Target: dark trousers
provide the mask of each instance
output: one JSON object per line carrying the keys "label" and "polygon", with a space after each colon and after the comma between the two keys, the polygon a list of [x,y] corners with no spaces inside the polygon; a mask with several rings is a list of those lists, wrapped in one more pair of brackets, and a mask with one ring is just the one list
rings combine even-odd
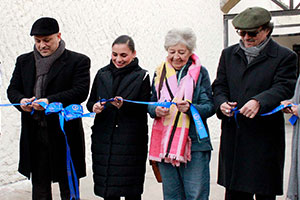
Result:
{"label": "dark trousers", "polygon": [[275,200],[276,198],[276,196],[274,195],[268,195],[253,194],[245,192],[230,190],[226,189],[225,198],[225,200],[253,200],[254,195],[256,200]]}
{"label": "dark trousers", "polygon": [[[35,200],[52,200],[52,196],[51,181],[44,181],[38,180],[40,181],[34,180],[36,181],[32,180],[32,199]],[[70,195],[68,183],[67,182],[61,183],[63,182],[59,182],[60,194],[62,200],[68,200],[70,199]]]}
{"label": "dark trousers", "polygon": [[[48,145],[47,136],[45,131],[39,130],[38,134],[36,141],[36,148],[33,157],[34,161],[34,165],[32,171],[32,200],[52,200],[52,191],[51,187],[52,181],[52,172],[50,158],[50,153]],[[70,194],[67,176],[67,171],[64,177],[59,181],[60,195],[62,200],[70,200]]]}
{"label": "dark trousers", "polygon": [[[136,195],[138,196],[125,196],[125,200],[141,200],[141,195]],[[108,198],[104,198],[104,200],[120,200],[121,197],[110,197]]]}

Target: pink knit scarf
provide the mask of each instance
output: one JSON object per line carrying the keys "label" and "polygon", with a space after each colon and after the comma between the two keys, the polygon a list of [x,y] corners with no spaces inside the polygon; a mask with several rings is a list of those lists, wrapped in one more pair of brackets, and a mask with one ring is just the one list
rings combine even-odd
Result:
{"label": "pink knit scarf", "polygon": [[[187,114],[178,112],[176,105],[172,105],[170,108],[170,113],[166,117],[156,118],[153,123],[150,147],[149,156],[150,160],[161,162],[162,158],[166,162],[172,163],[175,166],[179,166],[181,162],[185,163],[191,159],[191,141],[188,136],[190,123],[190,119]],[[199,58],[194,53],[191,57],[193,62],[189,68],[186,76],[181,79],[179,85],[177,81],[176,72],[169,62],[164,63],[156,69],[156,77],[154,81],[159,102],[168,101],[179,102],[177,101],[184,100],[192,102],[193,92],[200,73],[201,66]],[[160,92],[159,89],[159,84],[164,66],[166,67],[166,73]],[[174,96],[173,100],[169,91],[167,85],[168,84],[169,88]]]}

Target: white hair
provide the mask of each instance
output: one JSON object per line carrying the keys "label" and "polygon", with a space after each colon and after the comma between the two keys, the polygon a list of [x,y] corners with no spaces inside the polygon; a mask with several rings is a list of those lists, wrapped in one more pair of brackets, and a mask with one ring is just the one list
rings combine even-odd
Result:
{"label": "white hair", "polygon": [[185,44],[188,49],[188,50],[192,52],[195,50],[196,46],[196,36],[194,32],[191,28],[185,28],[179,29],[176,28],[169,30],[166,36],[165,37],[165,42],[164,46],[167,51],[169,47],[176,45],[180,43]]}

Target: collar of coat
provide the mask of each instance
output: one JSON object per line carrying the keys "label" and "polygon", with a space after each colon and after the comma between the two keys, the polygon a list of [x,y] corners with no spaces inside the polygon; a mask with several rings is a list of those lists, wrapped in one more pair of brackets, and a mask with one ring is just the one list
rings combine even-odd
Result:
{"label": "collar of coat", "polygon": [[[266,46],[260,53],[260,55],[264,55],[272,57],[277,57],[278,53],[278,44],[271,38],[269,42]],[[240,46],[237,44],[235,49],[234,50],[234,54],[244,54],[244,53]]]}
{"label": "collar of coat", "polygon": [[[24,80],[26,80],[26,84],[30,84],[27,86],[30,88],[34,88],[36,70],[35,69],[35,61],[33,52],[30,53],[23,56],[27,56],[23,61],[24,64],[25,62],[24,67],[26,68],[26,72],[24,75]],[[67,59],[69,52],[68,50],[65,50],[63,54],[54,62],[50,70],[49,71],[47,79],[45,84],[45,88],[47,88],[47,86],[57,75],[64,67],[66,62],[65,63],[65,59]]]}

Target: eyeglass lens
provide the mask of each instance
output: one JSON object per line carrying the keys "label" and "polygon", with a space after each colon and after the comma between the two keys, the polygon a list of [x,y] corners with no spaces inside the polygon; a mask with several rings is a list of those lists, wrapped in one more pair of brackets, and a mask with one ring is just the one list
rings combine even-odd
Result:
{"label": "eyeglass lens", "polygon": [[252,37],[256,37],[259,32],[260,31],[253,31],[255,32],[249,31],[243,31],[239,30],[237,31],[239,35],[243,37],[247,34],[248,34],[248,36]]}

